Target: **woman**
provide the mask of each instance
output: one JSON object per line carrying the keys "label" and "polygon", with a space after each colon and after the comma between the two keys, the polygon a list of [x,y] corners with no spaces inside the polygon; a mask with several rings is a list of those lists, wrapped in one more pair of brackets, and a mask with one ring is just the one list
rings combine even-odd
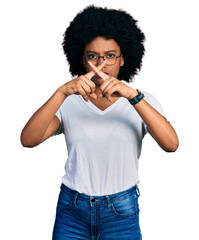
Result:
{"label": "woman", "polygon": [[53,240],[70,239],[142,239],[139,223],[139,207],[138,203],[139,191],[137,184],[139,183],[138,162],[141,150],[142,139],[148,131],[162,149],[169,152],[178,149],[178,139],[174,129],[166,119],[160,104],[152,95],[146,92],[142,93],[121,81],[129,83],[141,68],[142,60],[145,50],[143,45],[145,37],[137,25],[137,21],[127,13],[121,10],[114,10],[89,6],[77,15],[66,30],[64,35],[63,48],[70,66],[70,71],[72,75],[77,77],[58,88],[50,99],[32,116],[24,128],[21,135],[21,141],[24,147],[34,147],[41,143],[51,136],[53,136],[64,132],[68,150],[68,157],[65,167],[66,173],[63,177],[57,207],[56,218],[53,233]]}

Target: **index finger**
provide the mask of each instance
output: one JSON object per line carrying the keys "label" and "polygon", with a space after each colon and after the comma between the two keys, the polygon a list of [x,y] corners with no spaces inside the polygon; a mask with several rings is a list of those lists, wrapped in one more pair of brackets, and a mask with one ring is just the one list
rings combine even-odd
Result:
{"label": "index finger", "polygon": [[88,62],[91,67],[95,72],[96,73],[104,80],[108,79],[110,77],[108,76],[104,73],[100,70],[102,69],[99,69],[90,62],[88,60]]}
{"label": "index finger", "polygon": [[[96,73],[96,71],[92,71],[94,70],[91,71],[84,75],[88,78],[91,79]],[[103,63],[97,67],[95,67],[99,70],[100,70],[105,66],[106,62],[106,61],[107,60],[103,61]],[[100,74],[99,76],[101,77]]]}

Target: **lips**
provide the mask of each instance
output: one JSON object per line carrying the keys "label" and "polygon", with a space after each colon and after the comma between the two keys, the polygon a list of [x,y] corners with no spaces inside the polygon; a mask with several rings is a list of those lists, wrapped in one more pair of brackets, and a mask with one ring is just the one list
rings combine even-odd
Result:
{"label": "lips", "polygon": [[[98,74],[94,75],[97,76],[99,78],[101,78]],[[106,72],[102,72],[105,73],[107,75],[108,75],[110,74]]]}

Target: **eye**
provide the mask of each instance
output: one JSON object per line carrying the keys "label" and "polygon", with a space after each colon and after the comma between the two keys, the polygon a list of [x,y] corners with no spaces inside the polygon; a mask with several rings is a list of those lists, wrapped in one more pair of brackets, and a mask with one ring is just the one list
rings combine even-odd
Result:
{"label": "eye", "polygon": [[108,58],[114,58],[115,56],[115,54],[111,53],[107,53],[106,56]]}
{"label": "eye", "polygon": [[95,54],[91,54],[87,55],[87,58],[90,60],[98,58],[97,57],[97,55]]}

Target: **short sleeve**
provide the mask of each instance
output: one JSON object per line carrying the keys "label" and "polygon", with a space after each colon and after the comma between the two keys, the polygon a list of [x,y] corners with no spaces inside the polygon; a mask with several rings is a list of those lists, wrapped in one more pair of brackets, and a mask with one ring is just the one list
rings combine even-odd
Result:
{"label": "short sleeve", "polygon": [[[145,97],[144,99],[157,111],[163,116],[166,118],[166,116],[162,107],[160,103],[152,94],[145,92],[143,92],[143,93]],[[148,134],[148,130],[146,125],[143,121],[143,134],[144,136],[147,132]]]}
{"label": "short sleeve", "polygon": [[56,116],[57,116],[60,121],[60,126],[58,130],[51,136],[53,136],[60,135],[58,134],[64,133],[63,128],[63,122],[61,113],[61,109],[59,108],[55,115]]}

